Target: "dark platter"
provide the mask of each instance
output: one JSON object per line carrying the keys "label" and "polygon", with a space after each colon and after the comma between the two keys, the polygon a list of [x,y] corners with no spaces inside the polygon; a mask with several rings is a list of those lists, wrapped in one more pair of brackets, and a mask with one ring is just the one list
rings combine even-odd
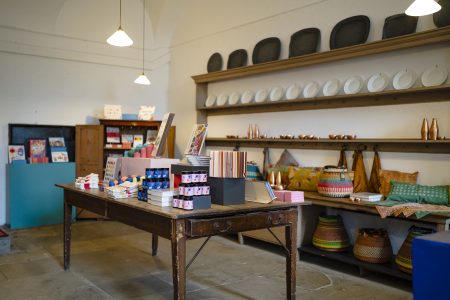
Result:
{"label": "dark platter", "polygon": [[246,66],[247,64],[248,58],[247,51],[244,49],[238,49],[229,54],[227,65],[227,69],[229,69]]}
{"label": "dark platter", "polygon": [[267,62],[278,60],[280,55],[281,47],[281,42],[279,38],[274,37],[270,37],[262,40],[257,43],[254,48],[252,56],[252,60],[253,64],[257,64]]}
{"label": "dark platter", "polygon": [[207,69],[208,73],[222,70],[223,62],[223,61],[222,57],[220,53],[215,53],[213,54],[212,54],[208,61],[207,65]]}
{"label": "dark platter", "polygon": [[321,36],[319,28],[307,28],[299,31],[291,35],[289,47],[289,57],[294,57],[317,52]]}
{"label": "dark platter", "polygon": [[351,17],[347,18],[341,21],[335,25],[330,36],[330,49],[336,49],[355,45],[362,44],[366,42],[369,34],[370,28],[370,20],[367,16],[361,15]]}
{"label": "dark platter", "polygon": [[448,26],[450,25],[450,0],[439,0],[438,3],[442,6],[441,10],[433,14],[433,21],[435,25],[439,28],[443,27]]}
{"label": "dark platter", "polygon": [[384,23],[383,30],[383,34],[382,39],[392,38],[395,37],[410,34],[415,32],[417,27],[418,17],[409,16],[403,13],[401,14],[397,14],[386,18]]}

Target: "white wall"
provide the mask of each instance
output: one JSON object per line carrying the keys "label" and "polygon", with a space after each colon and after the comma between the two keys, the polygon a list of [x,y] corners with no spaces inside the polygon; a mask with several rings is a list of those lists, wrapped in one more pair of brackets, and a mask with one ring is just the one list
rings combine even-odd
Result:
{"label": "white wall", "polygon": [[[374,1],[364,0],[286,1],[245,1],[229,1],[220,3],[213,1],[200,0],[191,1],[191,5],[174,36],[171,59],[169,99],[169,109],[176,113],[177,137],[177,148],[182,151],[185,147],[192,124],[196,121],[195,102],[195,84],[189,76],[206,73],[207,58],[214,52],[221,52],[226,67],[227,55],[235,49],[243,48],[247,50],[250,60],[254,45],[261,39],[272,36],[280,37],[282,43],[282,58],[287,58],[290,35],[298,30],[309,27],[319,27],[322,35],[321,51],[329,50],[329,35],[334,25],[344,18],[359,14],[368,15],[371,20],[370,42],[381,39],[383,23],[386,17],[403,11],[410,4],[410,0],[391,1],[387,0]],[[312,134],[324,137],[331,133],[355,134],[362,138],[420,138],[421,118],[437,117],[441,135],[450,137],[450,102],[438,103],[402,105],[360,108],[349,108],[209,117],[208,137],[223,137],[227,134],[238,134],[245,137],[249,124],[258,124],[261,132],[274,136],[281,134]],[[323,84],[326,80],[336,78],[342,82],[352,75],[361,75],[366,81],[373,73],[384,72],[391,77],[397,72],[405,68],[411,68],[419,74],[429,67],[438,64],[450,68],[450,48],[447,44],[436,45],[313,66],[292,70],[208,84],[209,93],[217,95],[235,91],[256,90],[280,85],[285,88],[293,83],[305,84],[313,80]],[[381,157],[382,168],[406,171],[419,171],[419,184],[450,184],[450,154],[392,153],[382,152]],[[336,151],[292,150],[300,165],[317,166],[336,163],[340,154]],[[431,16],[419,18],[418,31],[434,28]],[[243,149],[249,151],[251,159],[262,163],[262,149]],[[372,165],[373,152],[364,153],[367,173]],[[378,226],[375,218],[365,218],[366,226]],[[277,160],[282,150],[271,150],[272,161]],[[401,230],[405,232],[408,225],[400,224]],[[351,153],[347,158],[351,163]]]}
{"label": "white wall", "polygon": [[157,105],[155,119],[161,119],[167,108],[167,99],[169,64],[170,56],[166,36],[159,42],[155,37],[158,24],[168,21],[150,20],[147,15],[146,25],[145,70],[152,82],[152,86],[143,86],[132,83],[140,73],[142,66],[142,1],[123,0],[123,27],[134,41],[133,47],[122,49],[105,44],[106,38],[116,30],[119,24],[118,11],[118,1],[100,0],[95,1],[83,0],[47,0],[43,1],[19,0],[18,1],[0,1],[0,224],[4,224],[6,219],[5,203],[5,164],[7,163],[8,123],[18,123],[70,125],[96,123],[98,117],[102,117],[104,104],[121,104],[125,113],[137,113],[140,105]]}

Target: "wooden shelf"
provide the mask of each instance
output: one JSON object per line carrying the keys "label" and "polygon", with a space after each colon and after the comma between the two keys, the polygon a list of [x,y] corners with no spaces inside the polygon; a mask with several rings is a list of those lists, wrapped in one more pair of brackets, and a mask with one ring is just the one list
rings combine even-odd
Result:
{"label": "wooden shelf", "polygon": [[333,140],[327,139],[313,140],[291,139],[249,139],[241,138],[237,139],[221,138],[206,138],[206,146],[232,147],[266,148],[299,149],[311,149],[334,150],[340,150],[344,148],[347,150],[354,150],[358,149],[372,151],[375,147],[378,151],[389,152],[431,153],[450,153],[450,140],[425,141],[417,139],[366,139],[344,140]]}
{"label": "wooden shelf", "polygon": [[107,126],[120,126],[141,127],[151,127],[149,126],[159,127],[161,123],[161,121],[157,121],[153,120],[149,121],[139,120],[117,120],[103,119],[99,119],[100,124]]}
{"label": "wooden shelf", "polygon": [[405,90],[392,90],[375,93],[365,93],[350,95],[326,96],[308,99],[303,98],[292,100],[285,100],[273,102],[254,103],[229,106],[198,107],[197,109],[203,112],[209,116],[214,115],[248,114],[251,113],[276,112],[299,110],[308,110],[353,107],[360,107],[405,104],[450,101],[450,84],[436,87],[424,87]]}
{"label": "wooden shelf", "polygon": [[132,148],[130,147],[116,148],[104,147],[104,150],[108,151],[109,150],[129,150]]}
{"label": "wooden shelf", "polygon": [[[359,267],[361,269],[380,273],[408,280],[412,280],[412,276],[401,271],[394,262],[383,264],[374,264],[361,261],[355,258],[351,250],[344,252],[336,253],[338,252],[329,252],[318,249],[311,245],[304,245],[299,248],[299,252],[302,252],[338,261],[342,262]],[[302,256],[299,254],[300,258]]]}
{"label": "wooden shelf", "polygon": [[383,40],[376,41],[364,44],[327,51],[291,58],[233,69],[192,76],[193,80],[198,84],[234,79],[258,74],[262,74],[319,64],[347,59],[394,51],[396,50],[407,49],[414,47],[430,45],[450,41],[450,26],[435,29]]}

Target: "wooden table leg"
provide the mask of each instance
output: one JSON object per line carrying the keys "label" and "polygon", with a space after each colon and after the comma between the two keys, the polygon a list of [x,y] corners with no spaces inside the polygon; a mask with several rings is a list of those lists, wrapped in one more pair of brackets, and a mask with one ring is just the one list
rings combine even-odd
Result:
{"label": "wooden table leg", "polygon": [[70,257],[71,237],[72,215],[72,205],[67,203],[66,198],[64,201],[64,270],[69,270],[70,268]]}
{"label": "wooden table leg", "polygon": [[180,300],[184,300],[186,296],[186,247],[185,224],[185,220],[172,220],[172,234],[171,238],[172,258],[173,285],[174,291],[174,299]]}
{"label": "wooden table leg", "polygon": [[154,234],[152,234],[152,256],[156,256],[157,255],[158,245],[158,235]]}
{"label": "wooden table leg", "polygon": [[294,214],[290,214],[291,224],[285,227],[285,232],[286,246],[289,252],[286,257],[286,298],[290,300],[296,300],[296,274],[297,252],[297,217],[298,211]]}

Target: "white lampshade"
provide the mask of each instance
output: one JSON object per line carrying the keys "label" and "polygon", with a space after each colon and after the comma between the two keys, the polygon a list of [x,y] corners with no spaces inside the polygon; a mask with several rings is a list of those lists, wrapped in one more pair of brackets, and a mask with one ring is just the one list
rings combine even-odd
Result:
{"label": "white lampshade", "polygon": [[408,15],[413,16],[423,16],[435,13],[441,9],[441,6],[433,0],[416,0],[406,9],[405,13]]}
{"label": "white lampshade", "polygon": [[134,83],[139,84],[146,85],[150,85],[151,83],[147,77],[143,72],[134,82]]}
{"label": "white lampshade", "polygon": [[119,27],[116,32],[111,35],[107,40],[107,43],[114,46],[120,47],[124,47],[131,46],[133,43],[132,39],[129,37],[121,27]]}

